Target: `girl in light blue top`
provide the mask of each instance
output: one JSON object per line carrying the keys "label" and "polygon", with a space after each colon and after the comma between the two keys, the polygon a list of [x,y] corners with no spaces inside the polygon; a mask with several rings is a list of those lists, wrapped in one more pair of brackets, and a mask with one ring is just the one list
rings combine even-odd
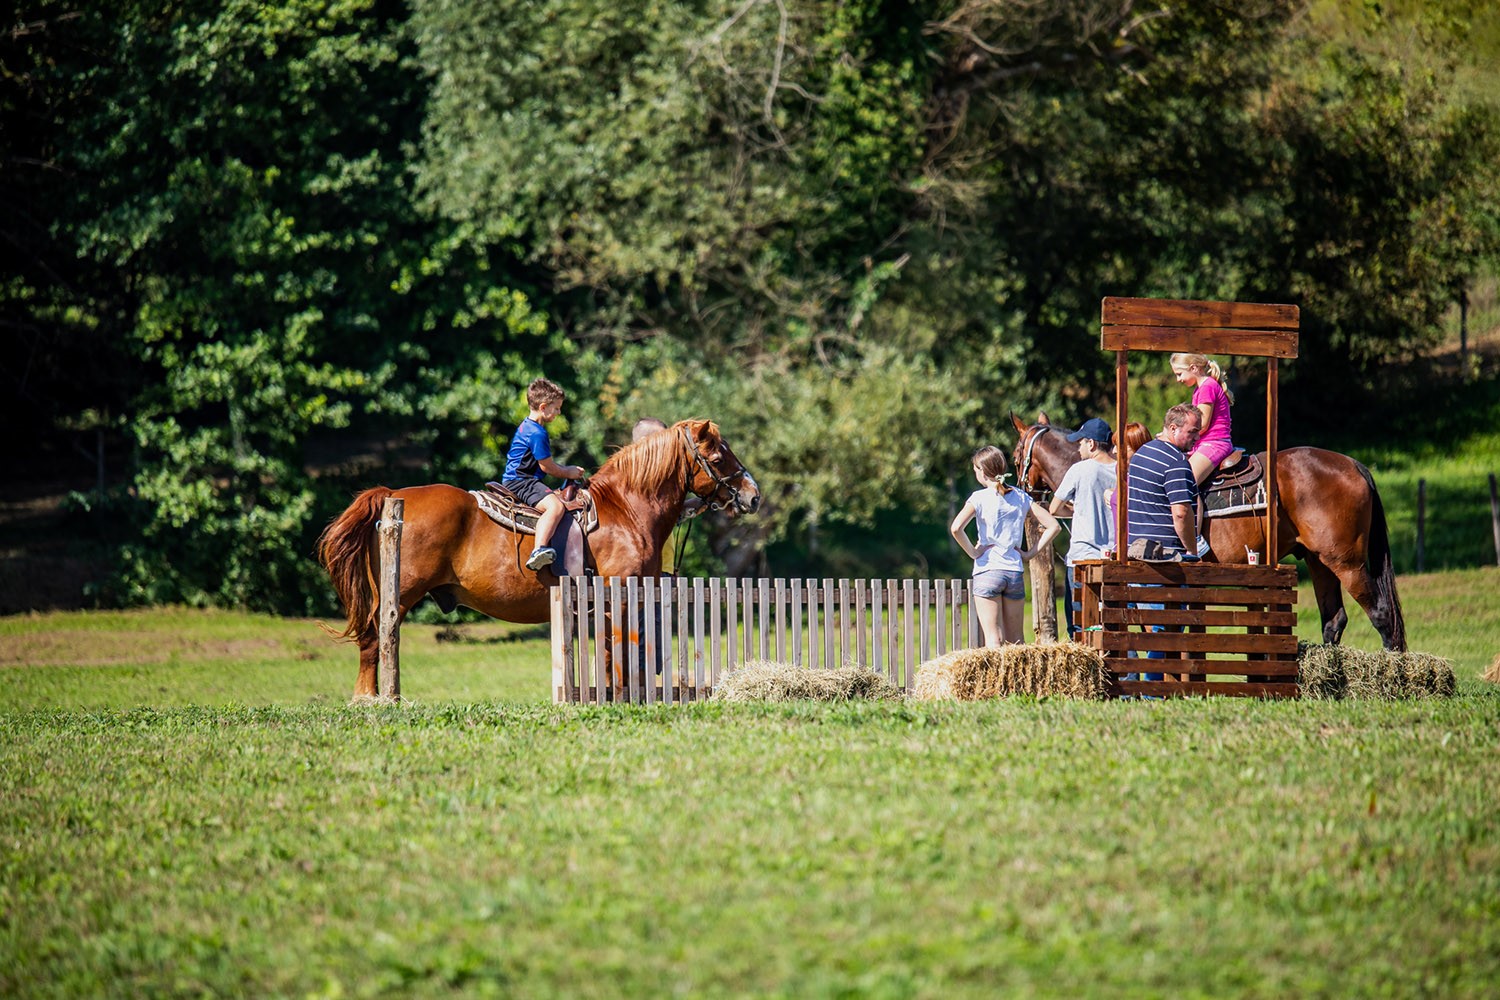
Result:
{"label": "girl in light blue top", "polygon": [[[1023,642],[1024,563],[1048,548],[1061,528],[1056,520],[1045,508],[1034,506],[1024,491],[1006,486],[1008,464],[1003,450],[989,445],[973,453],[973,472],[982,489],[972,493],[950,526],[950,534],[968,556],[974,559],[973,598],[986,646]],[[1024,529],[1027,514],[1034,516],[1044,529],[1035,547],[1025,548]],[[970,543],[966,528],[971,520],[976,522],[978,543]]]}

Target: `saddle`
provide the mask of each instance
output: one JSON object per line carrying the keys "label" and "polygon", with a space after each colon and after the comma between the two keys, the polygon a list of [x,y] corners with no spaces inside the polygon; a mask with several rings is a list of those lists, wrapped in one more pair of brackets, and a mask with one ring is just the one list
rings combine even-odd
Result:
{"label": "saddle", "polygon": [[1219,467],[1214,474],[1200,489],[1204,517],[1224,516],[1265,509],[1267,502],[1263,468],[1258,456],[1237,449]]}
{"label": "saddle", "polygon": [[[524,503],[501,484],[493,481],[487,483],[485,490],[469,490],[482,511],[493,521],[502,527],[520,534],[535,535],[537,521],[541,517],[539,509]],[[598,528],[597,511],[592,496],[587,489],[581,489],[571,482],[560,493],[565,510],[572,514],[584,533],[591,533]]]}

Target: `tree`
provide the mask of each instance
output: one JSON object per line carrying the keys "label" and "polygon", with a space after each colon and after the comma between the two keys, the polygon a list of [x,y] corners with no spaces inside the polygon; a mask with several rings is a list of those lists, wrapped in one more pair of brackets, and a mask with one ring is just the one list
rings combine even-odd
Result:
{"label": "tree", "polygon": [[662,1],[645,15],[600,0],[471,5],[457,0],[139,0],[97,10],[37,0],[3,46],[7,362],[32,430],[83,421],[127,430],[135,449],[125,567],[133,599],[190,599],[301,611],[327,599],[307,556],[340,491],[397,463],[353,458],[356,434],[378,455],[401,456],[397,475],[479,482],[496,472],[523,386],[538,372],[574,389],[562,441],[596,460],[644,414],[718,419],[765,487],[769,512],[758,520],[711,524],[709,542],[726,567],[751,565],[770,544],[936,520],[979,443],[1007,444],[1007,415],[1044,405],[1067,421],[1097,410],[1110,391],[1110,360],[1096,346],[1098,300],[1106,294],[1294,301],[1304,306],[1303,359],[1288,368],[1289,403],[1318,397],[1428,343],[1454,286],[1500,248],[1495,110],[1451,96],[1466,0],[1414,15],[1440,54],[1406,61],[1337,33],[1292,0]]}
{"label": "tree", "polygon": [[[273,6],[228,0],[182,4],[133,3],[108,11],[85,11],[57,28],[48,57],[68,59],[47,95],[57,138],[56,162],[73,180],[57,216],[56,246],[88,262],[97,281],[72,300],[93,307],[86,320],[124,348],[141,373],[129,400],[129,429],[139,453],[132,488],[140,535],[121,553],[126,596],[303,611],[329,603],[308,554],[331,500],[305,455],[310,438],[361,421],[365,432],[424,444],[444,469],[480,465],[473,455],[495,447],[483,432],[506,411],[529,366],[519,355],[557,345],[526,292],[494,275],[505,254],[422,216],[409,197],[406,158],[421,120],[421,78],[404,59],[403,5],[376,1],[293,0]],[[429,429],[436,417],[446,437]]]}

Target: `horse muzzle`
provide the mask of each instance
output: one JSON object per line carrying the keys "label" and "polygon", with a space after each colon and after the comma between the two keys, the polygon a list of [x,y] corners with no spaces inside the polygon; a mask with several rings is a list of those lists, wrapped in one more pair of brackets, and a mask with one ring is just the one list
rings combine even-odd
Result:
{"label": "horse muzzle", "polygon": [[743,476],[741,487],[735,491],[733,502],[733,510],[738,514],[753,514],[759,509],[761,502],[760,492],[758,486],[752,476],[748,472]]}

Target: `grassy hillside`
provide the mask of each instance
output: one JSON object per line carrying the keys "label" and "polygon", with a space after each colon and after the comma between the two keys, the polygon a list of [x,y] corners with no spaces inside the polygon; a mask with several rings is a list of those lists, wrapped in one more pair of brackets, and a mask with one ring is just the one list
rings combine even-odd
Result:
{"label": "grassy hillside", "polygon": [[1482,285],[1471,318],[1467,353],[1460,353],[1456,330],[1450,328],[1447,339],[1439,350],[1392,371],[1371,391],[1383,405],[1384,427],[1365,422],[1331,435],[1329,446],[1357,457],[1372,469],[1386,509],[1398,573],[1415,569],[1418,484],[1426,480],[1425,568],[1431,570],[1462,566],[1497,565],[1488,476],[1500,474],[1500,326],[1496,326],[1496,284],[1492,278]]}
{"label": "grassy hillside", "polygon": [[1306,25],[1319,37],[1351,42],[1418,71],[1426,65],[1451,67],[1454,99],[1493,102],[1500,99],[1500,18],[1496,17],[1492,0],[1341,0],[1314,0],[1308,6]]}

